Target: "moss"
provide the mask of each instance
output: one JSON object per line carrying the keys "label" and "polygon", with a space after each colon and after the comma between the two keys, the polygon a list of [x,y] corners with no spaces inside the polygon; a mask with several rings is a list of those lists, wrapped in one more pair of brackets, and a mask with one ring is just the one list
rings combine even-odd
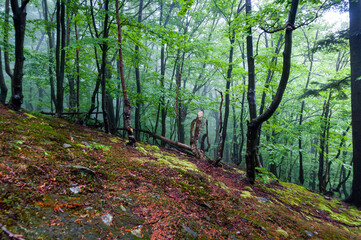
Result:
{"label": "moss", "polygon": [[219,187],[226,191],[228,193],[230,193],[230,189],[222,182],[220,181],[216,181],[214,184]]}
{"label": "moss", "polygon": [[249,198],[253,197],[251,193],[248,191],[241,191],[243,192],[239,195],[244,198]]}
{"label": "moss", "polygon": [[173,168],[181,169],[191,171],[198,172],[199,170],[196,165],[188,161],[181,159],[178,157],[169,155],[165,153],[154,153],[153,156],[159,159],[158,160],[158,161],[167,165],[168,167]]}
{"label": "moss", "polygon": [[158,152],[160,152],[160,150],[158,146],[154,145],[151,146],[153,147],[151,147],[153,151]]}
{"label": "moss", "polygon": [[36,119],[38,118],[33,115],[29,113],[26,113],[25,111],[24,115],[26,115],[28,119],[32,119],[32,118]]}
{"label": "moss", "polygon": [[114,137],[110,137],[109,140],[114,143],[119,143],[119,139]]}
{"label": "moss", "polygon": [[249,186],[245,186],[244,189],[248,191],[253,192],[253,189]]}
{"label": "moss", "polygon": [[139,146],[137,146],[136,149],[141,153],[145,155],[149,154],[148,153],[143,147]]}

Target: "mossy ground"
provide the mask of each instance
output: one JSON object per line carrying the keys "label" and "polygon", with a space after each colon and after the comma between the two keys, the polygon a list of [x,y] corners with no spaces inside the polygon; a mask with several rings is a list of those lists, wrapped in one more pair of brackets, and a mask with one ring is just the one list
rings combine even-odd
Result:
{"label": "mossy ground", "polygon": [[[13,233],[20,234],[26,239],[189,239],[197,238],[202,239],[361,239],[360,218],[360,211],[344,204],[336,199],[327,199],[302,187],[292,184],[275,181],[265,182],[259,180],[253,187],[246,182],[244,171],[233,167],[217,168],[204,161],[190,158],[176,151],[162,149],[145,143],[138,143],[136,149],[127,147],[124,139],[108,135],[96,130],[72,124],[64,120],[47,117],[34,113],[16,113],[0,106],[0,223]],[[95,175],[73,170],[72,166],[81,166],[91,169]],[[101,217],[111,216],[110,224],[105,224]],[[71,188],[77,186],[80,193],[71,192]],[[0,239],[5,238],[5,233],[0,233]]]}

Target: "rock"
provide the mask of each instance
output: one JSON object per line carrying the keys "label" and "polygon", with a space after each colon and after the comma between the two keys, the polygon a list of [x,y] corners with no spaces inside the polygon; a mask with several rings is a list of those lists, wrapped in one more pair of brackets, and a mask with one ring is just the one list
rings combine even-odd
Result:
{"label": "rock", "polygon": [[113,218],[111,214],[108,213],[108,214],[102,216],[101,218],[106,225],[110,226],[112,221],[112,217]]}
{"label": "rock", "polygon": [[199,237],[198,236],[198,234],[188,227],[184,225],[182,225],[182,228],[188,232],[186,233],[188,233],[195,238]]}
{"label": "rock", "polygon": [[78,186],[74,186],[76,187],[70,187],[69,190],[74,193],[75,193],[75,194],[80,192],[81,190],[82,189]]}
{"label": "rock", "polygon": [[288,238],[289,235],[286,231],[279,227],[276,231],[277,233],[286,238]]}
{"label": "rock", "polygon": [[210,221],[211,220],[209,216],[207,215],[205,215],[204,218],[208,221]]}
{"label": "rock", "polygon": [[65,143],[62,145],[62,147],[67,148],[71,148],[72,146],[72,145]]}
{"label": "rock", "polygon": [[241,221],[244,222],[248,222],[248,220],[244,218],[241,218]]}
{"label": "rock", "polygon": [[126,208],[122,205],[120,207],[123,212],[127,212]]}
{"label": "rock", "polygon": [[131,231],[131,234],[139,238],[143,238],[142,237],[141,231],[143,226],[141,225],[139,225],[138,228],[135,229]]}
{"label": "rock", "polygon": [[265,198],[257,198],[258,201],[262,203],[266,203],[269,202],[269,199]]}
{"label": "rock", "polygon": [[307,230],[305,230],[305,233],[308,235],[306,236],[313,237],[313,233]]}

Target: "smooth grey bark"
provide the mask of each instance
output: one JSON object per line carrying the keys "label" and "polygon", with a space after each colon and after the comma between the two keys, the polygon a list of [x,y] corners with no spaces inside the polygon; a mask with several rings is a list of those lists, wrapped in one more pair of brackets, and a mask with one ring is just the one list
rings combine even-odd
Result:
{"label": "smooth grey bark", "polygon": [[4,76],[2,66],[2,55],[1,46],[0,48],[0,104],[3,104],[3,106],[6,102],[6,100],[8,89],[6,85]]}
{"label": "smooth grey bark", "polygon": [[5,3],[5,10],[4,29],[4,58],[5,70],[8,75],[12,80],[13,76],[13,72],[12,72],[10,67],[9,52],[9,41],[8,43],[9,35],[9,22],[10,4],[10,0],[6,0]]}

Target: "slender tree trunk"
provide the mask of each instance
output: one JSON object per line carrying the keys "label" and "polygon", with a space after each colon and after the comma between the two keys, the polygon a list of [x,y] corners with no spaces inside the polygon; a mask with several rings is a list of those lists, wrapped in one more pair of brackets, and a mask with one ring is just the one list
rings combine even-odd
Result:
{"label": "slender tree trunk", "polygon": [[[77,112],[80,112],[80,59],[79,57],[80,53],[80,49],[78,47],[76,50],[76,57],[75,61],[76,67],[76,106]],[[79,40],[78,33],[77,22],[76,21],[74,25],[75,29],[75,36],[77,42]]]}
{"label": "slender tree trunk", "polygon": [[65,19],[65,5],[63,1],[58,0],[56,5],[57,7],[57,29],[56,52],[56,69],[57,91],[56,110],[57,116],[61,115],[63,111],[64,93],[64,89],[63,85],[64,81],[65,59],[66,28]]}
{"label": "slender tree trunk", "polygon": [[[235,30],[231,31],[231,35],[229,38],[230,43],[230,47],[228,63],[227,78],[225,94],[225,110],[223,123],[223,127],[222,136],[219,147],[217,156],[218,160],[217,161],[221,160],[223,157],[224,147],[227,135],[228,122],[230,107],[230,98],[229,91],[231,83],[233,67],[233,63],[234,45],[236,35]],[[231,27],[229,24],[229,28],[231,29]]]}
{"label": "slender tree trunk", "polygon": [[51,108],[53,111],[53,105],[56,106],[56,100],[54,82],[53,72],[53,68],[52,66],[54,62],[53,54],[54,44],[54,39],[52,33],[48,16],[48,11],[47,0],[43,0],[42,2],[43,8],[43,13],[46,24],[45,25],[45,30],[47,34],[48,38],[48,56],[49,62],[48,66],[49,80],[50,86],[51,104]]}
{"label": "slender tree trunk", "polygon": [[119,54],[119,73],[120,71],[122,90],[124,103],[123,114],[124,124],[128,134],[128,138],[129,140],[128,145],[132,146],[134,145],[136,141],[133,134],[133,130],[131,126],[131,107],[129,97],[128,99],[125,83],[123,64],[122,42],[122,37],[121,24],[119,14],[119,0],[116,0],[116,15],[118,31]]}
{"label": "slender tree trunk", "polygon": [[360,145],[361,139],[361,83],[360,79],[361,75],[361,46],[361,1],[356,1],[350,0],[349,3],[350,30],[349,33],[350,38],[351,70],[351,98],[352,118],[353,162],[353,179],[352,184],[351,193],[346,201],[361,207],[361,143]]}
{"label": "slender tree trunk", "polygon": [[[69,108],[70,112],[75,112],[76,110],[76,102],[75,83],[75,73],[73,69],[72,68],[72,72],[68,74],[67,79],[68,77],[69,87]],[[66,24],[66,46],[70,46],[71,19],[69,8],[67,8],[66,15],[67,16],[66,19],[67,19]],[[67,60],[67,62],[70,61],[69,56]],[[69,3],[69,0],[66,1]]]}
{"label": "slender tree trunk", "polygon": [[[138,130],[142,129],[141,128],[140,114],[141,106],[141,102],[139,98],[140,98],[141,90],[140,73],[139,66],[140,59],[139,58],[139,47],[137,44],[135,47],[135,58],[136,56],[135,65],[135,72],[136,80],[137,92],[137,96],[135,114],[135,139],[139,141],[140,139],[140,133]],[[139,6],[138,17],[138,23],[141,23],[142,21],[143,1],[144,0],[140,0]]]}
{"label": "slender tree trunk", "polygon": [[330,105],[330,100],[332,95],[330,91],[327,101],[325,102],[323,112],[321,116],[321,130],[322,132],[320,138],[320,146],[319,165],[318,174],[319,186],[319,190],[320,194],[325,192],[325,180],[323,176],[324,176],[325,162],[325,151],[327,140],[327,138],[326,138],[329,125]]}
{"label": "slender tree trunk", "polygon": [[[303,157],[302,140],[301,133],[298,139],[299,155],[299,181],[302,186],[304,183],[304,176]],[[308,75],[306,84],[305,89],[308,89],[309,83],[310,81],[313,68],[313,52],[311,51],[311,47],[305,33],[304,34],[307,40],[308,46],[308,58],[310,62],[309,72]],[[302,126],[303,122],[303,115],[304,111],[305,101],[302,101],[301,106],[299,122],[299,126]],[[314,41],[316,42],[318,38],[318,32],[317,30],[315,39]]]}
{"label": "slender tree trunk", "polygon": [[[160,110],[161,120],[161,136],[165,137],[166,133],[166,123],[167,109],[167,105],[165,101],[165,94],[166,93],[162,92],[159,103],[157,116],[156,120],[156,124],[154,132],[156,133],[158,126],[159,112]],[[161,49],[160,64],[161,62],[160,71],[160,84],[163,91],[165,90],[165,73],[166,67],[165,48],[165,44],[161,44]],[[164,4],[163,0],[162,0],[160,4],[160,16],[159,25],[164,27],[165,28],[166,28],[175,3],[175,1],[173,1],[170,7],[170,8],[168,15],[163,24]],[[164,147],[166,143],[162,141],[160,146]]]}
{"label": "slender tree trunk", "polygon": [[4,29],[4,58],[5,70],[8,75],[12,80],[13,76],[13,72],[12,72],[10,67],[9,52],[9,40],[8,42],[9,36],[9,27],[10,29],[9,23],[10,5],[10,0],[5,0],[5,10]]}
{"label": "slender tree trunk", "polygon": [[18,0],[11,0],[11,6],[13,14],[13,18],[15,30],[15,63],[13,76],[11,84],[12,93],[9,104],[10,108],[14,110],[19,111],[23,102],[22,81],[23,83],[23,67],[25,58],[24,57],[24,41],[26,25],[26,6],[30,0],[24,0],[19,8]]}
{"label": "slender tree trunk", "polygon": [[1,46],[0,49],[0,104],[3,104],[3,106],[6,102],[6,100],[8,89],[6,85],[4,76],[3,72],[2,63],[2,55]]}
{"label": "slender tree trunk", "polygon": [[106,103],[107,105],[106,98],[107,93],[106,89],[107,69],[107,58],[108,46],[107,42],[108,36],[108,24],[109,16],[108,12],[109,8],[109,0],[105,0],[105,7],[104,5],[105,15],[103,29],[103,42],[101,46],[102,52],[101,76],[101,83],[102,103],[102,108],[104,125],[104,129],[106,133],[109,133],[109,125],[107,108]]}

